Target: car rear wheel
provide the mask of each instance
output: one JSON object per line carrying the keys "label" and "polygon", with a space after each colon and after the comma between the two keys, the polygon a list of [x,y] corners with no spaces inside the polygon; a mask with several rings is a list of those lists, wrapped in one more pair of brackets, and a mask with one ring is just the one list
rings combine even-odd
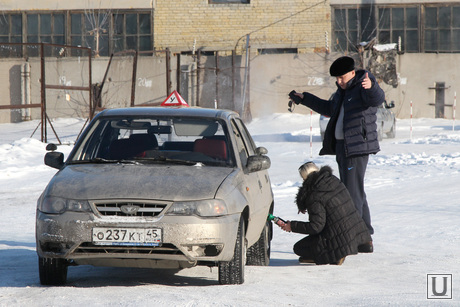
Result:
{"label": "car rear wheel", "polygon": [[270,259],[271,242],[272,232],[272,223],[269,221],[267,221],[263,229],[259,239],[255,244],[248,248],[247,255],[247,265],[262,266],[268,266]]}
{"label": "car rear wheel", "polygon": [[219,274],[219,283],[223,285],[230,284],[240,284],[244,283],[244,272],[246,260],[246,250],[245,229],[245,225],[242,217],[241,216],[239,223],[238,231],[236,241],[234,252],[234,256],[232,260],[227,262],[219,262],[218,268]]}
{"label": "car rear wheel", "polygon": [[57,286],[66,284],[68,266],[66,260],[62,259],[46,258],[39,257],[39,271],[40,283],[43,285],[53,285]]}

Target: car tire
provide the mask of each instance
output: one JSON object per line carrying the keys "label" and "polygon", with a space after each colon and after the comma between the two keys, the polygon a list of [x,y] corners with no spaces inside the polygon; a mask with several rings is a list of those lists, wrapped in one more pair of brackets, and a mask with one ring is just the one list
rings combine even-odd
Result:
{"label": "car tire", "polygon": [[66,283],[68,267],[66,260],[57,258],[45,258],[39,257],[39,271],[40,283],[43,285],[52,285],[56,286],[63,285]]}
{"label": "car tire", "polygon": [[247,260],[246,265],[262,266],[268,266],[270,259],[271,244],[272,230],[272,223],[269,221],[267,221],[263,229],[259,239],[255,244],[248,248],[247,255]]}
{"label": "car tire", "polygon": [[245,229],[245,225],[242,217],[241,216],[239,223],[233,258],[231,261],[219,262],[218,266],[219,284],[223,285],[232,284],[240,284],[244,283],[244,272],[246,260],[246,250]]}
{"label": "car tire", "polygon": [[394,119],[390,132],[389,132],[386,134],[388,138],[395,138],[396,136],[396,122]]}

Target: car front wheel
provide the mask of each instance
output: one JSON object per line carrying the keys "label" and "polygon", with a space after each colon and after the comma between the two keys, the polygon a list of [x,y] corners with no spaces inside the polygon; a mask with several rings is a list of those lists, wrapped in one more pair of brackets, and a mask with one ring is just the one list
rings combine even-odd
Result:
{"label": "car front wheel", "polygon": [[383,123],[379,125],[377,129],[378,139],[378,141],[382,141],[383,139]]}
{"label": "car front wheel", "polygon": [[270,259],[271,242],[272,232],[272,223],[269,221],[267,221],[263,229],[259,239],[255,244],[248,248],[247,255],[247,265],[264,266],[268,266]]}
{"label": "car front wheel", "polygon": [[394,119],[390,132],[387,133],[387,137],[390,138],[395,138],[396,136],[396,122]]}
{"label": "car front wheel", "polygon": [[46,258],[39,257],[39,271],[40,283],[43,285],[53,285],[57,286],[66,284],[68,266],[66,260],[62,259]]}
{"label": "car front wheel", "polygon": [[240,284],[244,283],[244,272],[246,260],[246,250],[245,229],[245,225],[242,217],[240,217],[239,225],[237,235],[233,259],[227,262],[219,262],[218,268],[219,274],[219,283],[223,285],[230,284]]}

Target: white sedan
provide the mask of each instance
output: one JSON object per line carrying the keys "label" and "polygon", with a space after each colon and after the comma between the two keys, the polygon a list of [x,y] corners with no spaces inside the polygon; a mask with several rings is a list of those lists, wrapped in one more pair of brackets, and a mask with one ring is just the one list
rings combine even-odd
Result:
{"label": "white sedan", "polygon": [[201,265],[218,267],[219,284],[240,284],[244,282],[244,265],[269,265],[272,224],[266,219],[274,210],[274,201],[268,171],[270,160],[264,147],[257,147],[238,114],[230,111],[196,108],[127,108],[102,111],[95,117],[77,142],[66,161],[55,145],[49,145],[45,160],[46,165],[59,169],[37,201],[36,235],[40,282],[45,285],[61,285],[66,283],[68,265],[83,265],[148,268],[169,268],[180,269]]}

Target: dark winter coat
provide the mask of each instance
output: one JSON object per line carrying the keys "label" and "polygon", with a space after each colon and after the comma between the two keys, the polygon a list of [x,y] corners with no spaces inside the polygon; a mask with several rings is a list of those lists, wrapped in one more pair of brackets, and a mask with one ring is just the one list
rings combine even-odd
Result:
{"label": "dark winter coat", "polygon": [[[345,152],[347,157],[360,155],[375,154],[380,150],[379,146],[376,119],[377,121],[377,107],[383,103],[385,99],[384,93],[377,83],[375,78],[371,73],[364,70],[357,70],[355,76],[350,82],[348,88],[344,90],[337,84],[338,89],[330,100],[323,100],[309,93],[303,93],[304,97],[301,103],[302,104],[323,115],[330,117],[324,136],[323,147],[320,152],[320,155],[334,155],[336,152],[335,144],[336,146],[335,129],[342,102],[344,106],[344,116],[343,120]],[[361,84],[367,72],[373,86],[369,89],[364,89]]]}
{"label": "dark winter coat", "polygon": [[358,253],[358,245],[368,242],[372,240],[365,223],[359,215],[346,188],[339,179],[332,174],[332,169],[328,166],[323,166],[319,171],[310,174],[299,189],[296,199],[297,206],[300,211],[307,210],[310,222],[296,221],[291,221],[291,230],[296,233],[309,234],[317,244],[313,247],[314,261],[318,264],[322,264],[335,263],[341,258],[349,255]]}

